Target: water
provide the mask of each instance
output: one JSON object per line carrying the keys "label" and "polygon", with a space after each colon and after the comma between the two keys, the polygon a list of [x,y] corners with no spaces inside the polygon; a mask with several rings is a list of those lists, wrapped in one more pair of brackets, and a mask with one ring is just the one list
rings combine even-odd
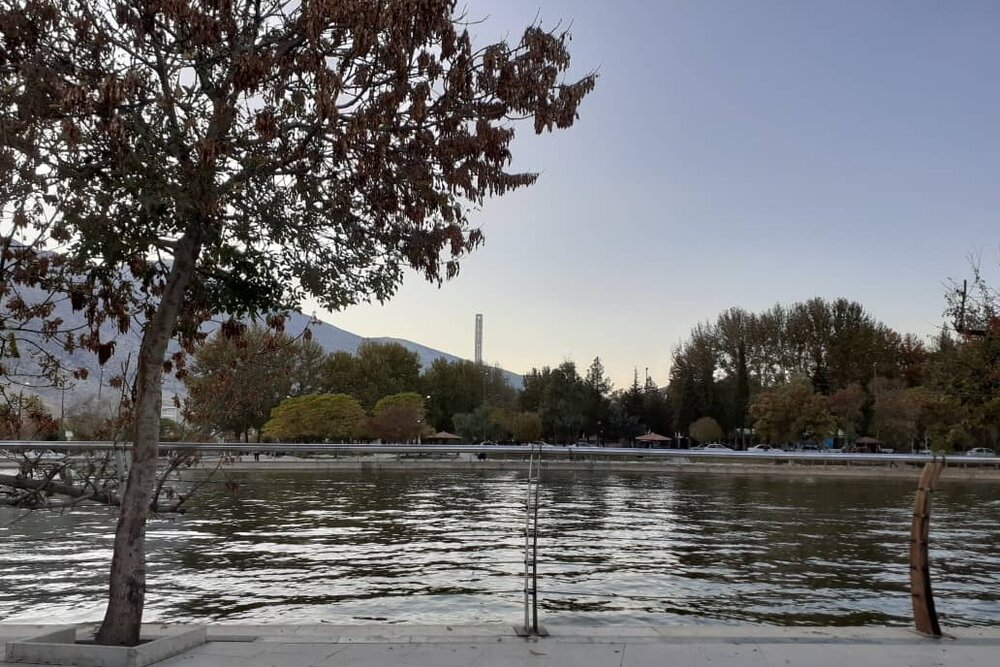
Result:
{"label": "water", "polygon": [[[762,623],[782,625],[910,624],[907,554],[914,482],[885,480],[587,473],[545,473],[542,494],[539,582],[542,622],[591,624],[658,623]],[[152,520],[148,532],[147,619],[167,621],[393,623],[471,623],[521,620],[524,477],[521,473],[455,471],[418,473],[266,473],[238,476],[240,489],[234,497],[219,484],[204,489],[188,515]],[[103,508],[77,509],[69,513],[0,511],[0,621],[75,622],[101,618],[114,526],[114,514]],[[936,599],[944,626],[1000,624],[1000,495],[997,484],[946,482],[935,498],[931,553]]]}

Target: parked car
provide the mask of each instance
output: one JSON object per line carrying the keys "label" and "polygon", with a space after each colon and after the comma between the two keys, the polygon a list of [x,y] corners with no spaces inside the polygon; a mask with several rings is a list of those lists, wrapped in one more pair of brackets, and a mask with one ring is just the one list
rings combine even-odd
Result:
{"label": "parked car", "polygon": [[747,449],[748,452],[783,452],[784,450],[778,447],[765,443],[752,446]]}
{"label": "parked car", "polygon": [[711,443],[702,448],[705,451],[734,451],[729,447],[720,443]]}
{"label": "parked car", "polygon": [[971,456],[976,456],[989,457],[996,456],[994,449],[983,447],[978,447],[967,450],[966,455]]}

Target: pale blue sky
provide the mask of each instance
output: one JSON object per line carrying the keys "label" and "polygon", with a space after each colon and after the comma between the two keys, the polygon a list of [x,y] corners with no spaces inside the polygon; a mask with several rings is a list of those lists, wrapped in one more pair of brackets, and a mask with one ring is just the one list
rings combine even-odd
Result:
{"label": "pale blue sky", "polygon": [[411,277],[389,305],[360,306],[320,317],[363,336],[400,336],[468,358],[473,354],[474,314],[485,314],[484,357],[516,372],[573,359],[584,368],[599,354],[618,387],[629,383],[635,366],[665,385],[672,347],[698,323],[733,305],[755,310],[818,296],[859,300],[879,319],[899,330],[928,336],[940,323],[945,279],[965,276],[969,251],[981,251],[993,277],[1000,257],[1000,75],[1000,2],[824,2],[577,0],[477,0],[469,4],[470,17],[490,17],[472,31],[482,39],[517,33],[537,15],[547,27],[561,18],[572,22],[574,69],[600,71],[598,89],[585,101],[577,127],[536,138],[526,126],[515,145],[516,167],[543,172],[537,186],[490,202],[474,219],[486,229],[487,245],[465,260],[461,276],[439,290]]}

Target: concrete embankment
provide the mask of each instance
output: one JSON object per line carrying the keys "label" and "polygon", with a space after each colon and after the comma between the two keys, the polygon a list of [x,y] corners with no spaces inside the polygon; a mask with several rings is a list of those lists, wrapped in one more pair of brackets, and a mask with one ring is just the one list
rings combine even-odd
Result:
{"label": "concrete embankment", "polygon": [[[847,478],[869,478],[918,479],[922,468],[920,464],[836,464],[820,462],[808,463],[785,461],[778,463],[764,463],[697,461],[678,459],[649,461],[594,457],[568,460],[548,459],[541,462],[543,471],[575,471],[690,474],[705,475],[793,476]],[[452,457],[380,454],[371,456],[354,456],[303,458],[262,456],[258,462],[250,455],[224,460],[222,470],[236,472],[277,471],[426,471],[455,470],[490,471],[527,470],[527,458],[498,457],[481,460],[473,455],[461,454]],[[942,476],[943,480],[962,480],[1000,483],[1000,461],[996,467],[975,466],[963,467],[959,458],[950,461]],[[216,460],[205,459],[203,466],[214,467]]]}
{"label": "concrete embankment", "polygon": [[[872,667],[920,666],[959,667],[996,667],[1000,651],[1000,628],[967,628],[952,630],[950,639],[923,638],[904,628],[864,627],[825,628],[821,627],[717,626],[549,626],[550,637],[518,638],[511,625],[445,626],[369,625],[207,625],[208,642],[156,664],[160,667],[370,667],[378,665],[404,665],[408,667],[516,667],[520,666],[585,667],[660,667],[679,664],[688,667],[838,667],[849,665]],[[0,644],[41,633],[47,626],[0,625]],[[77,632],[78,639],[87,636],[93,629],[82,625]],[[164,628],[154,624],[144,627],[152,635]]]}

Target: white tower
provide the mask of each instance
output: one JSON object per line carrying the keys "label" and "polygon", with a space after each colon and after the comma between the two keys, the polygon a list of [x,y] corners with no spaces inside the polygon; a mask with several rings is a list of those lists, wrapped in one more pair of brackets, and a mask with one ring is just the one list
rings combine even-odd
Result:
{"label": "white tower", "polygon": [[475,354],[474,359],[476,364],[483,364],[482,352],[483,314],[476,314],[475,321]]}

